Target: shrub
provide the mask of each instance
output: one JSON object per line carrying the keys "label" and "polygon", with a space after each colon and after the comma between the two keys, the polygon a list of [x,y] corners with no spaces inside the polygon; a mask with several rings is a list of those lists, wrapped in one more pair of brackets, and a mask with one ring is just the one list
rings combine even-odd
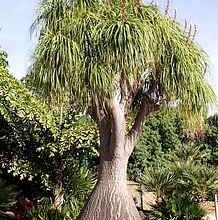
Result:
{"label": "shrub", "polygon": [[69,171],[69,175],[66,176],[67,180],[65,180],[66,185],[64,187],[65,191],[64,194],[64,200],[62,205],[59,209],[55,209],[52,203],[52,199],[48,198],[42,198],[35,207],[32,211],[31,215],[33,220],[73,220],[77,219],[81,209],[82,208],[87,197],[94,184],[95,179],[86,167],[81,167],[73,166],[69,166],[69,170],[71,168],[71,174]]}
{"label": "shrub", "polygon": [[151,219],[171,219],[173,218],[179,220],[196,220],[201,218],[206,213],[199,207],[198,203],[207,199],[211,195],[218,191],[218,171],[212,167],[208,166],[204,163],[208,155],[205,151],[201,151],[200,148],[194,145],[185,145],[181,148],[177,148],[166,156],[167,160],[163,163],[160,163],[152,167],[148,168],[142,180],[147,190],[155,192],[157,198],[158,206],[151,216]]}
{"label": "shrub", "polygon": [[144,124],[143,134],[139,143],[136,147],[130,159],[129,164],[128,172],[130,179],[136,180],[140,177],[142,177],[145,171],[149,167],[154,166],[156,162],[161,163],[165,163],[166,155],[172,151],[174,151],[177,146],[181,146],[183,138],[184,138],[183,131],[182,119],[174,112],[160,111],[153,114],[147,118]]}
{"label": "shrub", "polygon": [[204,210],[197,204],[193,202],[189,195],[185,194],[186,195],[182,195],[178,194],[179,195],[174,195],[168,199],[167,206],[170,211],[171,214],[177,218],[175,219],[182,220],[198,220],[206,214]]}
{"label": "shrub", "polygon": [[15,187],[9,185],[1,179],[0,180],[0,210],[7,210],[11,204],[15,202],[16,201],[16,197],[17,193],[16,192]]}

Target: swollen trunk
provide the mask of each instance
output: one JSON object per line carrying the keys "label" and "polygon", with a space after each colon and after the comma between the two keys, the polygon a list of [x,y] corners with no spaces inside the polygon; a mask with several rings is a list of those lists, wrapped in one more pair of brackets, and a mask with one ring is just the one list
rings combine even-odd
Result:
{"label": "swollen trunk", "polygon": [[128,158],[126,157],[115,157],[111,158],[109,157],[107,158],[101,159],[101,163],[99,173],[98,181],[84,209],[81,215],[80,220],[141,220],[140,216],[137,210],[132,197],[131,196],[128,191],[126,178]]}

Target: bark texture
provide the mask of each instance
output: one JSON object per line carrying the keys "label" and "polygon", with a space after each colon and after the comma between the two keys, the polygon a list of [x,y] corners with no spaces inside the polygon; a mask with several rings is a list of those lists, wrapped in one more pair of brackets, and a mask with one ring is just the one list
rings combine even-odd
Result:
{"label": "bark texture", "polygon": [[98,181],[91,195],[89,200],[86,205],[85,209],[84,209],[80,218],[82,220],[141,220],[140,216],[136,208],[134,201],[127,188],[126,175],[127,164],[128,158],[114,158],[108,161],[103,161],[100,168],[100,172]]}
{"label": "bark texture", "polygon": [[[93,118],[98,124],[100,139],[100,164],[98,180],[96,185],[87,203],[80,216],[80,220],[141,220],[141,218],[133,200],[127,188],[127,168],[128,160],[134,148],[134,146],[142,130],[144,118],[152,109],[146,98],[143,101],[136,117],[135,122],[129,132],[126,131],[125,107],[129,105],[126,100],[123,98],[119,104],[116,100],[109,102],[106,106],[106,114],[103,109],[99,110],[98,103],[95,103],[95,108],[92,109],[91,114]],[[124,93],[123,97],[127,97]]]}

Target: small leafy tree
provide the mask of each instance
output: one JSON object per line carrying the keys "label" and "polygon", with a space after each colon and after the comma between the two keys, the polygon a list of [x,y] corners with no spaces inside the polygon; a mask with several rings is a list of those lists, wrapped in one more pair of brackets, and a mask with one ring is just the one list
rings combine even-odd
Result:
{"label": "small leafy tree", "polygon": [[[82,115],[76,115],[70,111],[66,111],[62,112],[62,119],[58,118],[56,109],[51,111],[47,105],[36,98],[19,82],[10,75],[7,69],[6,55],[3,55],[0,69],[0,161],[0,168],[3,172],[4,176],[10,177],[16,184],[25,185],[24,190],[29,196],[33,193],[37,196],[44,194],[53,198],[53,205],[58,208],[63,202],[64,193],[70,193],[69,188],[76,187],[74,178],[80,181],[80,171],[77,166],[89,167],[91,168],[95,165],[97,138],[97,134],[95,126],[90,119],[86,118]],[[72,176],[72,170],[76,171],[74,172],[75,177]],[[33,191],[36,185],[37,192]],[[90,160],[85,159],[88,155]],[[84,191],[89,187],[84,187]]]}
{"label": "small leafy tree", "polygon": [[19,176],[21,180],[27,178],[31,181],[37,174],[38,161],[36,159],[35,162],[36,166],[31,166],[29,162],[34,158],[37,158],[35,150],[40,146],[44,145],[53,139],[53,136],[56,132],[55,122],[53,116],[48,112],[48,108],[39,101],[33,97],[31,93],[8,72],[6,57],[4,54],[4,63],[0,67],[0,138],[0,163],[1,169],[16,176]]}
{"label": "small leafy tree", "polygon": [[163,162],[167,159],[166,156],[169,152],[173,151],[177,148],[181,147],[184,140],[185,131],[182,119],[176,112],[170,112],[162,110],[154,113],[146,119],[143,127],[143,131],[140,140],[135,149],[129,160],[128,172],[130,179],[140,179],[140,177],[144,175],[146,168],[153,166],[158,162],[159,163]]}
{"label": "small leafy tree", "polygon": [[208,118],[207,121],[208,126],[206,131],[204,140],[202,141],[205,148],[207,148],[210,152],[210,156],[209,163],[214,166],[218,166],[218,116],[216,115],[215,115]]}

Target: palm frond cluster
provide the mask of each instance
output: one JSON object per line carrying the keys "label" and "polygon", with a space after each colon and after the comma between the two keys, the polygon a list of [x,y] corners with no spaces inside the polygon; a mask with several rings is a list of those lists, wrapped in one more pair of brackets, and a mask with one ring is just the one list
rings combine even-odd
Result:
{"label": "palm frond cluster", "polygon": [[89,105],[90,101],[97,100],[103,103],[119,94],[129,96],[133,95],[136,88],[141,91],[143,95],[149,96],[161,102],[168,101],[176,102],[181,107],[181,111],[187,115],[191,112],[202,116],[207,109],[209,103],[213,101],[214,94],[211,88],[204,79],[207,62],[206,55],[183,27],[164,13],[154,4],[145,4],[132,0],[107,1],[89,0],[76,1],[66,0],[47,0],[42,2],[38,11],[38,15],[32,28],[39,32],[39,40],[33,58],[31,73],[37,86],[44,91],[44,95],[57,96],[71,94],[75,101],[82,103],[85,107]]}
{"label": "palm frond cluster", "polygon": [[[203,203],[206,201],[213,199],[214,195],[218,193],[218,172],[216,167],[213,167],[206,164],[203,158],[207,158],[207,154],[203,151],[200,151],[198,146],[183,146],[183,148],[177,149],[173,152],[169,154],[169,160],[162,164],[158,164],[155,166],[148,168],[145,173],[144,177],[142,181],[146,190],[154,192],[157,198],[158,209],[163,209],[156,212],[155,210],[153,214],[161,213],[165,217],[170,214],[178,219],[197,219],[205,214],[205,210],[202,209],[199,204]],[[193,158],[196,157],[196,160]]]}

